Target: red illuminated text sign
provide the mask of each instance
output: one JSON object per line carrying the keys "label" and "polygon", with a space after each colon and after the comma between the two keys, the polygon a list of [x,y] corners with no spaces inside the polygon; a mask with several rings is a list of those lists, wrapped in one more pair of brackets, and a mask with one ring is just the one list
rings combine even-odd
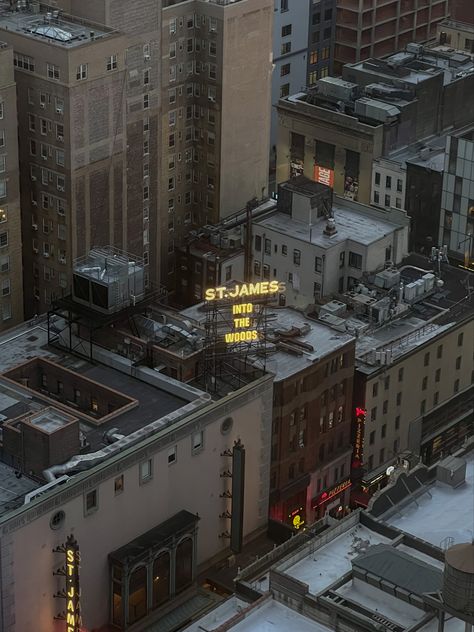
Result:
{"label": "red illuminated text sign", "polygon": [[313,509],[322,505],[330,500],[337,495],[351,486],[351,482],[349,479],[339,484],[327,492],[323,492],[313,503]]}
{"label": "red illuminated text sign", "polygon": [[356,417],[355,428],[354,446],[353,461],[353,465],[357,467],[362,464],[363,458],[364,433],[364,429],[366,418],[366,409],[360,407],[356,407],[355,412]]}

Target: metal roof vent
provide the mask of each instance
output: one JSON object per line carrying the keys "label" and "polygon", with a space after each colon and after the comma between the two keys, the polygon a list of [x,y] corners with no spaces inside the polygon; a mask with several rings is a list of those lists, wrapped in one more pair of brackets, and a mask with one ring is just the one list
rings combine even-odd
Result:
{"label": "metal roof vent", "polygon": [[324,234],[328,236],[332,236],[336,234],[337,232],[336,223],[334,218],[330,216],[327,220],[326,226],[324,230]]}

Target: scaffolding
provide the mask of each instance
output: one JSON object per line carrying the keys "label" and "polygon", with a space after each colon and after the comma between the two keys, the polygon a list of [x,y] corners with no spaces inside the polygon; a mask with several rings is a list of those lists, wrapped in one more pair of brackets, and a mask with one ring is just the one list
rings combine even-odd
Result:
{"label": "scaffolding", "polygon": [[[204,388],[209,394],[216,394],[222,390],[237,389],[252,380],[259,374],[264,372],[266,367],[268,307],[269,303],[275,299],[270,295],[251,299],[252,312],[246,315],[250,318],[251,326],[242,329],[235,325],[236,316],[233,312],[234,306],[242,303],[242,299],[226,299],[207,301],[204,306],[206,316],[205,323],[205,330],[204,353],[202,366],[201,381]],[[258,333],[255,339],[243,340],[229,342],[226,337],[240,332],[249,334],[253,331]]]}

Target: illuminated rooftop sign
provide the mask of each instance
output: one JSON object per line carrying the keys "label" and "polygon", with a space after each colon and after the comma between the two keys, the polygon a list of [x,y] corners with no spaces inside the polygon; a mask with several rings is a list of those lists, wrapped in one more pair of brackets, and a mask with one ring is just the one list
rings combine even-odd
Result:
{"label": "illuminated rooftop sign", "polygon": [[214,288],[210,288],[205,291],[205,300],[210,301],[228,299],[236,299],[250,297],[266,296],[280,292],[285,292],[285,283],[274,280],[270,281],[265,281],[261,282],[236,284],[230,287],[223,286]]}

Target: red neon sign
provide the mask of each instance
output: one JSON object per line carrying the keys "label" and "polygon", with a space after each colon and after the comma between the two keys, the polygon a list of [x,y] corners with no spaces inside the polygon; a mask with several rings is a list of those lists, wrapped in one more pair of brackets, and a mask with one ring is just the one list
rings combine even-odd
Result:
{"label": "red neon sign", "polygon": [[349,488],[352,484],[350,480],[346,480],[333,488],[327,492],[324,492],[312,504],[313,509],[314,509],[324,504],[342,492]]}

